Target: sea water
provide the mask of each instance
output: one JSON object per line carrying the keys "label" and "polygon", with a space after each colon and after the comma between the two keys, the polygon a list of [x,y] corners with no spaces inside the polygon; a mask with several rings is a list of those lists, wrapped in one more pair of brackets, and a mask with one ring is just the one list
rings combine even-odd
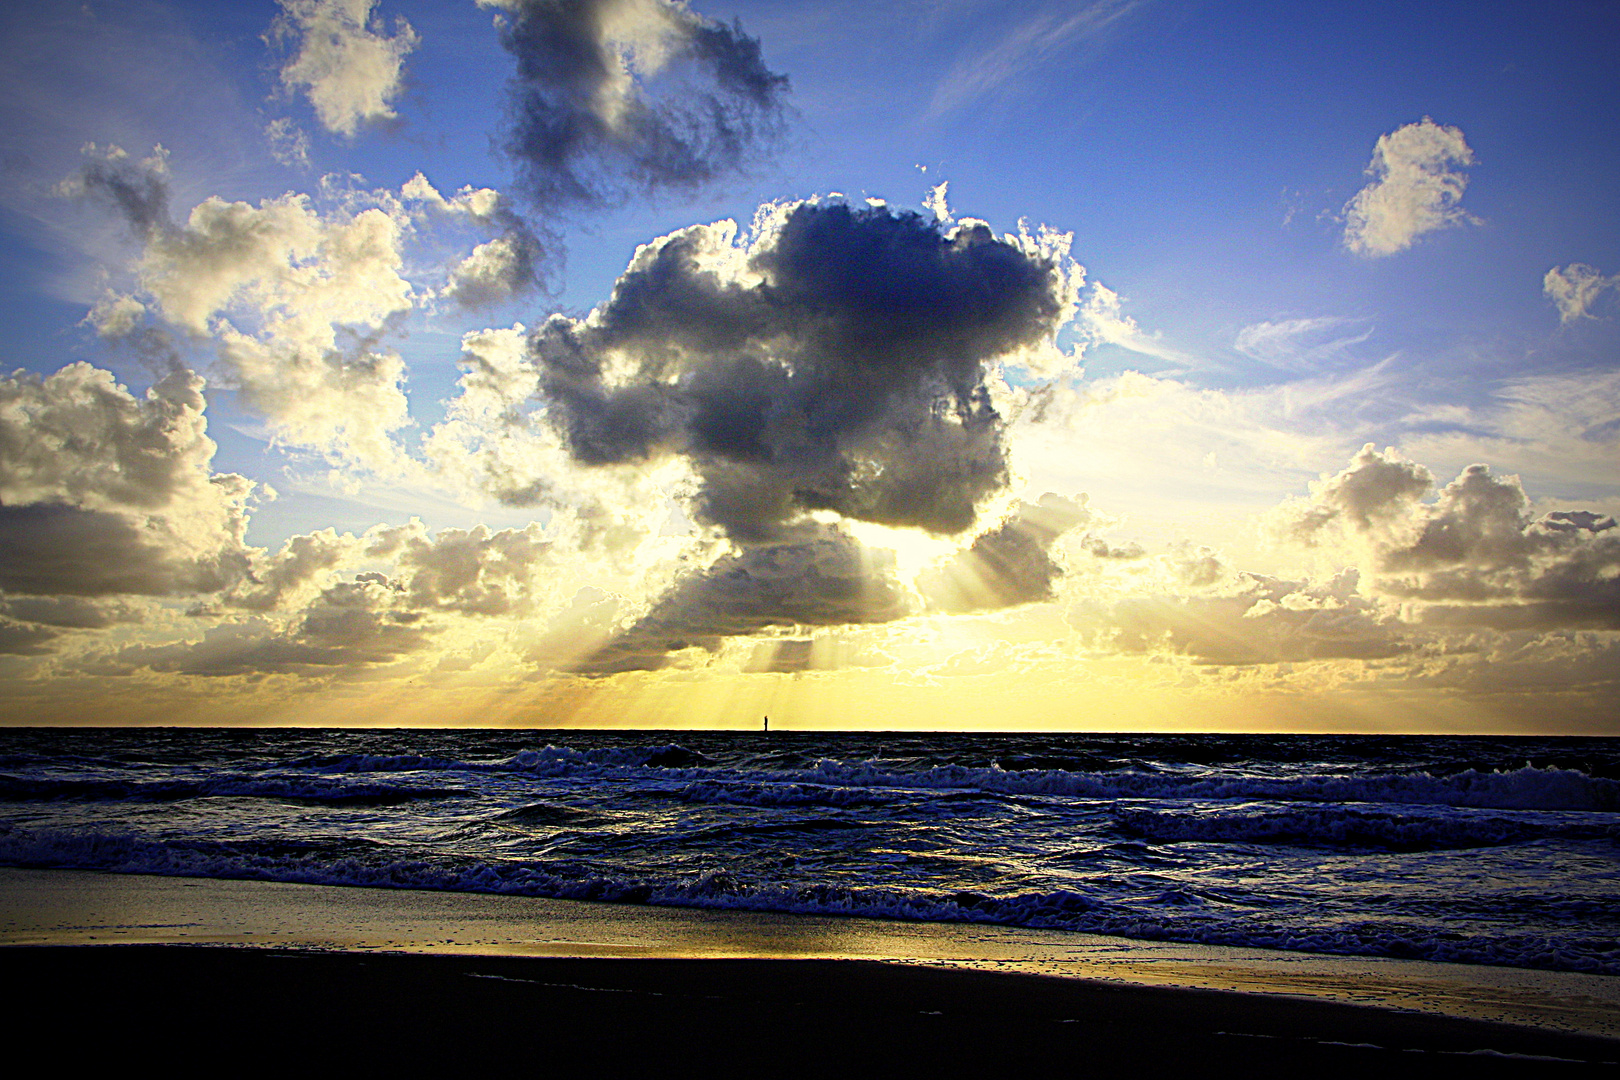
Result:
{"label": "sea water", "polygon": [[536,731],[14,729],[0,732],[0,864],[359,886],[490,892],[621,902],[1004,924],[1152,939],[1620,974],[1620,740],[1567,738]]}

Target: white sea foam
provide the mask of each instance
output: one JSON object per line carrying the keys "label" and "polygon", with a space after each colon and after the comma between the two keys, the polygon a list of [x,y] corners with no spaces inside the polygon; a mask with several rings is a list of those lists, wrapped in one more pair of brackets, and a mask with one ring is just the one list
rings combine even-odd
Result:
{"label": "white sea foam", "polygon": [[330,885],[485,892],[584,900],[886,918],[918,921],[987,923],[1196,943],[1426,959],[1451,962],[1524,966],[1620,975],[1620,950],[1612,940],[1575,945],[1532,933],[1481,938],[1426,934],[1409,925],[1371,920],[1311,926],[1240,912],[1236,918],[1173,889],[1132,906],[1099,891],[1076,888],[995,896],[977,892],[831,885],[758,887],[720,869],[680,880],[640,881],[599,874],[567,877],[528,867],[486,862],[388,858],[382,850],[340,858],[308,858],[296,850],[277,850],[245,844],[180,846],[131,835],[12,831],[0,835],[0,863],[20,866],[93,868],[128,873],[256,879]]}
{"label": "white sea foam", "polygon": [[1547,837],[1620,839],[1620,825],[1571,820],[1564,815],[1532,813],[1506,817],[1490,813],[1442,814],[1372,808],[1362,805],[1306,807],[1263,803],[1246,803],[1229,807],[1202,807],[1196,810],[1125,807],[1116,811],[1115,818],[1125,832],[1157,841],[1189,840],[1258,843],[1290,843],[1406,850],[1478,847],[1522,842]]}
{"label": "white sea foam", "polygon": [[[323,772],[419,771],[519,771],[538,776],[600,775],[607,770],[645,770],[665,778],[714,783],[708,790],[718,800],[748,801],[778,797],[764,792],[760,785],[787,785],[788,798],[824,798],[832,805],[842,798],[834,789],[976,790],[989,793],[1063,796],[1096,799],[1266,799],[1292,801],[1420,804],[1499,809],[1580,810],[1620,811],[1620,782],[1565,768],[1525,766],[1511,770],[1467,770],[1437,775],[1429,771],[1344,774],[1263,775],[1122,770],[1078,771],[1059,769],[1006,770],[998,766],[937,765],[913,770],[897,769],[885,761],[825,758],[803,770],[743,770],[702,766],[704,756],[676,743],[647,747],[618,747],[583,750],[553,745],[494,761],[460,761],[434,757],[354,755],[323,764]],[[702,798],[704,789],[692,788],[691,798]]]}

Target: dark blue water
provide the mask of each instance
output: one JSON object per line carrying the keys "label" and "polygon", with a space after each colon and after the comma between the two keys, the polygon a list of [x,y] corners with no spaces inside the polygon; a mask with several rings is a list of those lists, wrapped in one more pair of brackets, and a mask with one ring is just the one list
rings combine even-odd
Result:
{"label": "dark blue water", "polygon": [[1404,737],[870,734],[552,731],[0,730],[0,864],[391,887],[501,892],[610,901],[1010,924],[1157,939],[1620,973],[1620,740]]}

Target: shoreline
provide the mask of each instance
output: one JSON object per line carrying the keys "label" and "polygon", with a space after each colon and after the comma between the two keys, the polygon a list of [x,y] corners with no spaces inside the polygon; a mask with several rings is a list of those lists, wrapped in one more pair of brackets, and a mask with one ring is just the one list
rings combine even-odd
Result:
{"label": "shoreline", "polygon": [[638,906],[488,894],[359,888],[221,879],[126,875],[80,870],[0,869],[0,943],[10,966],[20,951],[85,952],[79,946],[151,947],[172,954],[177,946],[221,946],[213,951],[362,957],[395,954],[567,963],[776,964],[837,963],[1053,979],[1075,986],[1237,996],[1258,1002],[1348,1008],[1440,1022],[1475,1022],[1537,1031],[1550,1037],[1604,1040],[1620,1061],[1620,979],[1572,973],[1168,943],[980,924],[921,923],[730,910]]}

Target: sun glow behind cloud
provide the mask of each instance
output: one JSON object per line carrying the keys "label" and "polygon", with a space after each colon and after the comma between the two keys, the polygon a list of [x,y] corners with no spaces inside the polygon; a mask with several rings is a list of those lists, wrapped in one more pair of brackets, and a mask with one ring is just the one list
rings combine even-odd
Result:
{"label": "sun glow behind cloud", "polygon": [[[1518,175],[1520,206],[1539,196],[1487,124],[1435,124],[1416,103],[1399,116],[1332,126],[1335,191],[1321,195],[1315,235],[1291,211],[1275,241],[1253,227],[1212,257],[1189,240],[1139,259],[1102,218],[1069,210],[1095,187],[1122,204],[1162,182],[1163,168],[1112,178],[1103,153],[1071,161],[1051,123],[1000,144],[1018,164],[986,183],[970,138],[951,143],[948,170],[884,201],[848,163],[834,186],[793,143],[840,114],[807,38],[781,33],[807,74],[790,82],[770,50],[781,23],[653,0],[487,3],[456,18],[378,2],[288,2],[256,49],[271,114],[243,108],[239,124],[262,161],[229,167],[180,132],[138,142],[88,112],[25,208],[57,237],[84,236],[71,309],[49,334],[80,333],[75,350],[0,380],[0,702],[16,720],[75,722],[116,707],[129,722],[743,724],[900,727],[1583,728],[1612,721],[1617,689],[1620,397],[1612,368],[1613,253],[1598,242],[1504,249],[1518,211],[1497,192]],[[1030,4],[940,48],[916,93],[917,132],[949,116],[986,126],[1057,85],[1049,70],[1136,49],[1158,24],[1155,4],[1096,3],[1070,13]],[[438,155],[430,145],[456,49],[511,75],[484,122],[500,161]],[[1448,299],[1491,273],[1490,316]],[[1230,253],[1251,246],[1280,260],[1253,274]],[[1300,159],[1267,159],[1304,191]],[[873,169],[896,153],[888,142],[864,152]],[[1067,194],[1046,203],[1025,174]],[[1224,186],[1205,184],[1211,224]]]}
{"label": "sun glow behind cloud", "polygon": [[913,529],[896,528],[877,523],[843,519],[835,516],[813,514],[812,519],[839,524],[864,547],[892,552],[896,571],[901,581],[914,584],[917,577],[929,566],[957,553],[960,549],[959,542]]}

